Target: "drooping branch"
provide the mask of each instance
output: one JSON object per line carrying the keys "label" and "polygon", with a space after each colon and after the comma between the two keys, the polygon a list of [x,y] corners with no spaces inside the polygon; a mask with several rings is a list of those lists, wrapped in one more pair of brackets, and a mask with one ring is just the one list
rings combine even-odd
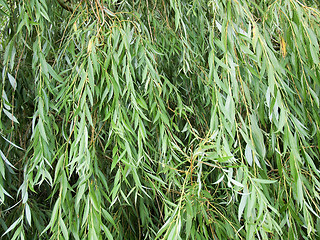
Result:
{"label": "drooping branch", "polygon": [[73,8],[65,3],[63,0],[57,0],[57,1],[61,7],[68,11],[73,12]]}

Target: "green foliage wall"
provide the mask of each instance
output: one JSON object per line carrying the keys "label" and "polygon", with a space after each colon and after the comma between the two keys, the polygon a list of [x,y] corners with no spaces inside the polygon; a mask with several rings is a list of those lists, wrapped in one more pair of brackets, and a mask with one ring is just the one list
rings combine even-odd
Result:
{"label": "green foliage wall", "polygon": [[316,1],[278,0],[253,1],[243,0],[84,0],[80,1],[46,0],[0,0],[0,17],[4,27],[0,35],[1,50],[0,161],[0,234],[3,239],[301,239],[318,239],[320,229],[320,186],[319,171],[320,126],[319,107],[320,81],[319,57],[320,19],[319,5]]}

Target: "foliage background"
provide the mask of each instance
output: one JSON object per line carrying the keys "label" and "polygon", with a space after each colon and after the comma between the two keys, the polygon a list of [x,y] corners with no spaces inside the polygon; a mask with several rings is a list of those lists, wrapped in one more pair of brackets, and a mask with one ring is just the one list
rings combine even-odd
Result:
{"label": "foliage background", "polygon": [[0,168],[0,236],[7,239],[317,239],[320,231],[319,210],[320,191],[319,172],[320,123],[319,112],[320,75],[319,68],[319,5],[318,1],[276,0],[255,1],[239,0],[168,0],[142,1],[88,0],[63,2],[59,0],[0,0],[1,43]]}

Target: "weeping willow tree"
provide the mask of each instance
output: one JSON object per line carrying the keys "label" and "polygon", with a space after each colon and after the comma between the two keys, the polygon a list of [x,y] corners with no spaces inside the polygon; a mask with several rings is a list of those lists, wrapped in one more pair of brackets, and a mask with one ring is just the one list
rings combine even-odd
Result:
{"label": "weeping willow tree", "polygon": [[320,84],[319,47],[320,29],[320,7],[318,1],[296,0],[209,0],[80,0],[0,0],[0,68],[1,72],[0,137],[0,235],[2,239],[260,239],[320,239],[320,150],[320,111],[319,106]]}

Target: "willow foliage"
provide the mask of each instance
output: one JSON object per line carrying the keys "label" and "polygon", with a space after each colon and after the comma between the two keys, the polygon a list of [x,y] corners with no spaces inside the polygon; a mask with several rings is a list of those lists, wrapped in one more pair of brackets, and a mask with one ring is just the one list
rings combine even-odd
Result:
{"label": "willow foliage", "polygon": [[320,173],[319,169],[320,127],[319,103],[320,87],[319,49],[320,29],[320,14],[318,1],[276,0],[253,1],[243,0],[121,0],[84,0],[80,1],[46,0],[0,0],[1,43],[0,168],[0,233],[3,239],[242,239],[315,239],[320,237]]}

